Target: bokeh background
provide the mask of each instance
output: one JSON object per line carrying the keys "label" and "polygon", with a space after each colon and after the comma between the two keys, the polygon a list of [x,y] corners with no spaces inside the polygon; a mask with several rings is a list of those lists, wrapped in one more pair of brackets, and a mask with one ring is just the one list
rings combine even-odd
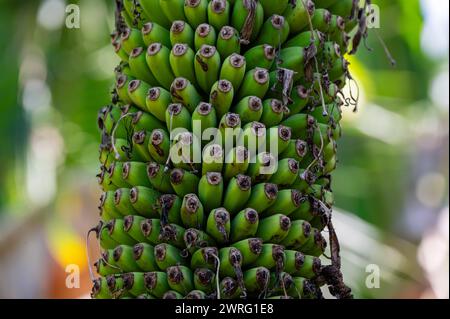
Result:
{"label": "bokeh background", "polygon": [[[97,205],[100,192],[96,182],[99,135],[96,125],[97,110],[108,103],[114,68],[118,60],[108,42],[113,23],[113,0],[26,0],[16,1],[0,0],[0,292],[0,298],[83,298],[88,296],[90,286],[85,239],[87,231],[98,219]],[[368,44],[372,51],[361,49],[357,56],[351,57],[351,70],[361,89],[360,111],[355,114],[347,109],[344,122],[345,134],[340,146],[340,164],[334,179],[334,188],[337,198],[335,225],[341,240],[345,279],[358,298],[449,298],[449,198],[448,194],[449,44],[449,2],[438,0],[380,0],[373,2],[381,7],[381,29],[371,31]],[[81,11],[81,29],[66,29],[66,7],[70,3],[79,4]],[[67,265],[79,265],[81,273],[80,288],[66,288]],[[378,267],[381,277],[380,288],[370,289],[366,284],[368,272]],[[391,67],[378,37],[383,39],[398,63],[396,68]],[[93,259],[98,253],[97,245],[93,241],[89,246],[89,252]]]}

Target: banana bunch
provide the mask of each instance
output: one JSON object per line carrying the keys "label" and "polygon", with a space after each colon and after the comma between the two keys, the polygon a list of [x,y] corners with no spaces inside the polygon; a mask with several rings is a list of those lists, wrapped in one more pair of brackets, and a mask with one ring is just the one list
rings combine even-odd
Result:
{"label": "banana bunch", "polygon": [[345,56],[350,46],[350,32],[360,23],[359,0],[124,0],[118,2],[116,30],[112,36],[113,47],[121,61],[117,69],[111,105],[99,111],[98,123],[102,136],[99,158],[101,165],[98,181],[103,191],[99,207],[101,220],[94,230],[103,252],[94,265],[99,278],[93,280],[92,298],[193,299],[222,298],[321,298],[321,286],[328,284],[321,258],[328,246],[322,230],[329,227],[334,200],[330,176],[337,164],[337,142],[342,135],[340,123],[344,101],[341,90],[350,76]]}

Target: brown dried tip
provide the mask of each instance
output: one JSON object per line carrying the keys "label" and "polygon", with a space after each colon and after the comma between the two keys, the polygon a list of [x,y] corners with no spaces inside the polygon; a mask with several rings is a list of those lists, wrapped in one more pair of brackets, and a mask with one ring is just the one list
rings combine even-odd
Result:
{"label": "brown dried tip", "polygon": [[183,237],[186,244],[186,246],[191,247],[193,244],[197,242],[199,238],[199,234],[198,230],[192,228],[187,230],[186,230]]}
{"label": "brown dried tip", "polygon": [[219,208],[215,210],[214,217],[216,224],[221,225],[225,225],[230,219],[230,215],[226,209],[222,208]]}
{"label": "brown dried tip", "polygon": [[344,31],[346,26],[345,19],[340,16],[337,16],[336,20],[336,24],[339,29],[339,30]]}
{"label": "brown dried tip", "polygon": [[132,119],[132,123],[135,124],[139,123],[139,122],[143,115],[144,117],[144,112],[140,111],[139,111],[133,115]]}
{"label": "brown dried tip", "polygon": [[172,209],[172,208],[176,201],[177,197],[176,195],[172,194],[163,194],[159,199],[159,203],[162,207],[163,206],[169,210]]}
{"label": "brown dried tip", "polygon": [[299,165],[298,161],[297,161],[293,159],[289,159],[288,161],[288,165],[289,169],[293,174],[297,174],[299,170]]}
{"label": "brown dried tip", "polygon": [[290,140],[292,135],[292,131],[291,128],[284,126],[281,125],[279,128],[279,137],[284,141],[288,141]]}
{"label": "brown dried tip", "polygon": [[114,203],[117,205],[119,205],[121,200],[123,190],[121,189],[119,189],[115,191],[114,196]]}
{"label": "brown dried tip", "polygon": [[158,163],[152,162],[150,162],[147,167],[147,173],[150,179],[151,178],[155,178],[158,174],[161,168],[161,167]]}
{"label": "brown dried tip", "polygon": [[141,55],[144,51],[145,50],[141,47],[137,47],[136,49],[135,47],[132,51],[131,50],[130,57],[135,58]]}
{"label": "brown dried tip", "polygon": [[271,17],[271,21],[272,25],[274,28],[279,30],[283,28],[285,24],[285,18],[282,16],[278,15],[274,15]]}
{"label": "brown dried tip", "polygon": [[327,25],[331,25],[332,20],[332,16],[331,12],[325,9],[323,12],[323,15],[324,21]]}
{"label": "brown dried tip", "polygon": [[255,136],[260,137],[264,136],[266,133],[266,127],[263,123],[257,122],[252,122],[251,126],[252,130],[252,132]]}
{"label": "brown dried tip", "polygon": [[307,0],[306,5],[306,7],[310,16],[312,17],[315,11],[315,5],[313,1],[309,0]]}
{"label": "brown dried tip", "polygon": [[283,215],[281,216],[280,217],[280,226],[283,231],[288,231],[290,229],[291,225],[291,221],[289,217]]}
{"label": "brown dried tip", "polygon": [[297,140],[296,143],[296,152],[299,157],[303,157],[306,156],[308,148],[307,143],[306,141],[301,140]]}
{"label": "brown dried tip", "polygon": [[242,255],[242,253],[237,249],[233,247],[229,251],[229,259],[231,264],[233,265],[237,265],[241,263],[243,258]]}
{"label": "brown dried tip", "polygon": [[173,55],[177,57],[181,57],[181,56],[185,55],[188,50],[188,45],[184,44],[175,44],[175,46],[173,46],[172,51]]}
{"label": "brown dried tip", "polygon": [[131,163],[129,162],[127,162],[123,164],[122,173],[122,175],[123,179],[127,179],[130,173],[131,167]]}
{"label": "brown dried tip", "polygon": [[181,104],[177,103],[173,104],[170,104],[168,108],[168,111],[170,115],[174,115],[175,116],[180,114],[183,108],[183,106]]}
{"label": "brown dried tip", "polygon": [[266,69],[260,68],[256,68],[256,70],[254,74],[254,79],[257,83],[262,85],[267,83],[269,80],[269,73]]}
{"label": "brown dried tip", "polygon": [[127,40],[128,40],[131,34],[131,29],[127,28],[122,32],[121,37],[122,41]]}
{"label": "brown dried tip", "polygon": [[299,207],[301,203],[301,201],[302,195],[300,191],[294,189],[294,190],[291,191],[291,195],[292,201],[296,207]]}
{"label": "brown dried tip", "polygon": [[133,287],[134,283],[134,274],[132,273],[127,273],[122,276],[123,280],[124,288],[127,289],[131,289]]}
{"label": "brown dried tip", "polygon": [[177,295],[176,293],[172,291],[169,291],[165,293],[164,294],[162,297],[163,300],[170,300],[174,299],[172,300],[178,299]]}
{"label": "brown dried tip", "polygon": [[134,222],[134,217],[133,215],[129,215],[124,218],[124,230],[125,232],[129,232]]}
{"label": "brown dried tip", "polygon": [[260,289],[262,289],[262,290],[266,288],[269,282],[270,276],[269,270],[263,267],[261,267],[257,269],[256,276],[256,281]]}
{"label": "brown dried tip", "polygon": [[137,243],[133,248],[133,256],[135,260],[139,260],[141,257],[143,253],[145,248],[144,244],[140,243]]}
{"label": "brown dried tip", "polygon": [[300,97],[302,99],[307,99],[309,97],[309,93],[307,89],[304,86],[300,85],[296,87],[295,90],[297,93],[298,97]]}
{"label": "brown dried tip", "polygon": [[218,256],[218,249],[215,247],[205,247],[207,248],[203,248],[201,252],[205,261],[209,264],[215,264],[216,262],[216,260],[214,256]]}
{"label": "brown dried tip", "polygon": [[222,177],[220,173],[214,172],[208,172],[207,174],[206,172],[206,177],[209,184],[215,186],[215,185],[219,185],[222,181]]}
{"label": "brown dried tip", "polygon": [[263,246],[263,242],[262,239],[258,238],[252,238],[250,239],[249,240],[249,248],[251,252],[257,255],[259,255],[262,251]]}
{"label": "brown dried tip", "polygon": [[280,100],[276,99],[272,99],[270,103],[271,108],[274,113],[279,114],[283,113],[284,112],[284,108],[283,104]]}
{"label": "brown dried tip", "polygon": [[229,93],[232,89],[233,87],[231,82],[227,80],[220,80],[218,84],[218,89],[223,93]]}
{"label": "brown dried tip", "polygon": [[173,184],[177,185],[182,183],[183,181],[184,175],[184,171],[180,169],[175,169],[171,172],[170,177],[170,179]]}
{"label": "brown dried tip", "polygon": [[256,112],[262,109],[263,106],[262,101],[261,99],[255,96],[253,96],[249,98],[249,109]]}
{"label": "brown dried tip", "polygon": [[198,113],[203,116],[207,116],[208,115],[212,112],[213,108],[213,107],[210,103],[202,102],[199,105],[198,109]]}
{"label": "brown dried tip", "polygon": [[116,288],[116,277],[113,275],[109,275],[106,277],[106,281],[108,288],[112,291],[114,291]]}
{"label": "brown dried tip", "polygon": [[233,53],[230,58],[231,65],[235,68],[240,68],[244,66],[246,61],[244,56],[234,53]]}
{"label": "brown dried tip", "polygon": [[113,252],[113,259],[115,262],[119,261],[123,253],[123,247],[121,246],[119,246],[115,248]]}
{"label": "brown dried tip", "polygon": [[147,54],[150,56],[154,56],[160,52],[162,48],[162,44],[160,43],[153,43],[148,47]]}
{"label": "brown dried tip", "polygon": [[137,202],[139,197],[139,192],[138,188],[135,187],[130,190],[130,200],[132,204],[133,202],[133,204]]}
{"label": "brown dried tip", "polygon": [[256,210],[250,208],[245,211],[245,219],[251,224],[255,224],[259,221],[259,217],[257,212],[256,211]]}
{"label": "brown dried tip", "polygon": [[198,26],[196,32],[198,36],[204,38],[208,36],[211,32],[212,28],[209,24],[203,23]]}
{"label": "brown dried tip", "polygon": [[200,207],[200,202],[196,194],[189,194],[185,196],[186,203],[185,208],[188,213],[195,214],[198,210]]}
{"label": "brown dried tip", "polygon": [[145,141],[147,134],[148,133],[144,130],[145,131],[140,131],[135,133],[133,136],[133,143],[137,145],[143,145]]}
{"label": "brown dried tip", "polygon": [[141,223],[141,230],[144,236],[147,237],[151,234],[153,227],[153,223],[151,219],[147,219],[142,222]]}
{"label": "brown dried tip", "polygon": [[116,84],[117,88],[121,89],[122,88],[123,88],[127,81],[127,76],[123,74],[121,74],[117,79]]}
{"label": "brown dried tip", "polygon": [[200,292],[196,291],[192,291],[186,295],[185,298],[185,299],[190,300],[197,300],[204,299],[202,294]]}
{"label": "brown dried tip", "polygon": [[310,223],[306,221],[304,221],[302,225],[304,235],[306,238],[310,236],[311,235],[312,227]]}
{"label": "brown dried tip", "polygon": [[225,123],[228,128],[234,128],[238,127],[241,123],[240,117],[238,114],[232,113],[227,113],[225,117]]}
{"label": "brown dried tip", "polygon": [[114,41],[113,46],[115,53],[119,52],[122,46],[120,42],[115,42]]}
{"label": "brown dried tip", "polygon": [[156,288],[157,284],[157,277],[156,273],[152,272],[146,272],[148,273],[144,273],[144,283],[145,287],[149,290],[152,290]]}
{"label": "brown dried tip", "polygon": [[184,31],[186,25],[184,21],[178,20],[179,21],[174,21],[171,27],[171,32],[176,33],[180,33]]}
{"label": "brown dried tip", "polygon": [[165,244],[160,244],[156,246],[155,246],[154,250],[155,254],[155,258],[159,261],[164,261],[166,257],[167,249],[167,245]]}
{"label": "brown dried tip", "polygon": [[249,155],[248,151],[245,147],[239,146],[236,149],[236,162],[239,163],[243,163],[248,159]]}
{"label": "brown dried tip", "polygon": [[313,262],[312,269],[314,273],[316,276],[320,274],[321,270],[321,262],[320,258],[316,257],[314,257]]}
{"label": "brown dried tip", "polygon": [[153,23],[151,22],[147,22],[149,23],[144,24],[142,28],[142,31],[143,35],[147,35],[148,34],[152,31],[153,27]]}
{"label": "brown dried tip", "polygon": [[201,284],[206,286],[212,282],[214,275],[215,274],[211,271],[207,269],[201,269],[199,268],[194,271],[195,276],[198,278]]}
{"label": "brown dried tip", "polygon": [[265,194],[268,199],[270,200],[274,200],[277,198],[278,192],[278,186],[275,184],[268,183],[264,185],[265,190]]}
{"label": "brown dried tip", "polygon": [[273,47],[269,45],[265,44],[263,47],[264,53],[265,58],[270,61],[274,60],[276,57],[276,49]]}
{"label": "brown dried tip", "polygon": [[284,258],[284,247],[279,245],[273,245],[272,250],[272,255],[274,260],[279,260]]}
{"label": "brown dried tip", "polygon": [[296,252],[295,255],[295,268],[298,270],[300,270],[304,264],[305,260],[305,258],[304,254],[300,252]]}
{"label": "brown dried tip", "polygon": [[240,174],[236,176],[237,185],[241,191],[246,191],[250,190],[251,186],[251,179],[249,176],[245,176],[245,175]]}
{"label": "brown dried tip", "polygon": [[179,266],[172,266],[167,269],[167,273],[168,279],[169,281],[175,284],[178,284],[182,282],[184,278],[183,272],[181,270]]}
{"label": "brown dried tip", "polygon": [[139,80],[133,80],[129,83],[128,90],[129,88],[129,92],[133,92],[137,90],[140,86],[141,85],[141,81]]}
{"label": "brown dried tip", "polygon": [[238,283],[233,279],[229,277],[227,277],[223,279],[221,283],[223,288],[222,289],[222,293],[226,296],[230,296],[234,295],[239,287]]}
{"label": "brown dried tip", "polygon": [[150,138],[153,146],[157,146],[162,144],[164,140],[164,134],[159,130],[154,130],[152,133]]}
{"label": "brown dried tip", "polygon": [[213,46],[207,45],[203,45],[200,50],[200,55],[205,58],[210,58],[215,55],[216,51],[216,48]]}
{"label": "brown dried tip", "polygon": [[212,9],[214,13],[219,14],[223,13],[225,11],[226,7],[226,0],[213,0],[212,3]]}
{"label": "brown dried tip", "polygon": [[220,33],[220,37],[224,40],[228,40],[232,38],[235,35],[236,31],[233,27],[228,26],[224,26],[221,30]]}
{"label": "brown dried tip", "polygon": [[185,3],[186,6],[193,8],[198,6],[201,2],[201,0],[186,0]]}

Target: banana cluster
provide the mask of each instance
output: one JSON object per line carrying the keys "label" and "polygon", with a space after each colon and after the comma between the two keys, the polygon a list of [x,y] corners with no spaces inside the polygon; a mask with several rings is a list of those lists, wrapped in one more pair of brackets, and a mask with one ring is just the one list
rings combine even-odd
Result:
{"label": "banana cluster", "polygon": [[[162,298],[166,299],[247,298],[321,298],[320,287],[326,283],[321,273],[323,268],[321,258],[328,244],[322,232],[328,225],[334,200],[330,175],[337,165],[337,141],[341,135],[340,119],[343,102],[341,91],[349,75],[345,58],[351,40],[348,34],[359,22],[357,13],[359,1],[351,0],[123,0],[118,9],[117,31],[112,35],[113,48],[122,61],[116,69],[116,81],[113,92],[113,104],[100,110],[98,121],[102,134],[100,153],[101,171],[97,177],[104,192],[99,205],[101,221],[94,229],[103,251],[95,265],[99,278],[94,280],[92,298]],[[231,137],[221,134],[203,139],[207,128],[215,128],[221,133],[229,129],[239,129],[239,134]],[[276,152],[258,151],[270,144],[276,146]],[[249,148],[250,140],[257,140],[257,151]],[[275,161],[277,169],[265,171]],[[200,158],[192,151],[200,147]],[[185,131],[174,136],[177,128]],[[187,148],[189,156],[180,155]],[[175,144],[182,146],[173,150]]]}

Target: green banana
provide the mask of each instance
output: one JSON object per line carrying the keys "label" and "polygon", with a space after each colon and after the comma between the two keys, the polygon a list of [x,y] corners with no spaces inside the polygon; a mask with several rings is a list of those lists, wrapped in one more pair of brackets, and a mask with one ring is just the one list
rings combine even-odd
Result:
{"label": "green banana", "polygon": [[209,2],[208,9],[208,21],[216,30],[220,30],[223,27],[228,25],[229,23],[231,7],[227,0],[213,0]]}
{"label": "green banana", "polygon": [[289,115],[295,115],[302,111],[308,103],[309,101],[310,92],[304,86],[300,85],[297,85],[293,90],[291,95],[292,103],[288,105],[289,111]]}
{"label": "green banana", "polygon": [[109,178],[112,183],[118,187],[123,188],[127,188],[131,186],[128,182],[124,180],[123,175],[123,169],[124,163],[122,162],[114,162],[110,167],[108,171]]}
{"label": "green banana", "polygon": [[167,276],[165,272],[155,271],[153,272],[146,272],[144,275],[144,280],[145,286],[148,292],[157,298],[162,298],[163,296],[170,288],[167,281]]}
{"label": "green banana", "polygon": [[327,33],[330,31],[332,20],[332,16],[331,12],[326,9],[322,8],[317,8],[314,13],[314,14],[311,18],[312,25],[315,30],[319,30],[321,32]]}
{"label": "green banana", "polygon": [[194,65],[195,53],[187,44],[183,44],[177,43],[172,48],[170,55],[169,60],[173,73],[177,77],[184,78],[188,80],[192,83],[196,82]]}
{"label": "green banana", "polygon": [[252,263],[253,267],[264,267],[271,270],[275,268],[278,272],[282,270],[284,266],[285,258],[284,247],[280,245],[274,244],[263,244],[262,246],[261,253],[253,264]]}
{"label": "green banana", "polygon": [[184,239],[184,234],[186,230],[182,227],[177,224],[168,224],[161,228],[161,230],[160,239],[164,242],[172,245],[180,249],[184,249],[185,248]]}
{"label": "green banana", "polygon": [[113,258],[115,265],[121,269],[125,272],[141,271],[141,270],[134,259],[133,248],[133,247],[125,245],[119,245],[114,249],[113,254]]}
{"label": "green banana", "polygon": [[248,201],[251,195],[252,185],[251,178],[242,174],[238,174],[229,181],[226,190],[224,194],[223,206],[232,214],[236,213],[243,209],[245,205]]}
{"label": "green banana", "polygon": [[139,214],[134,208],[131,202],[131,198],[130,189],[126,188],[119,188],[114,194],[114,200],[115,206],[120,213],[124,216],[130,215],[131,214],[136,215],[140,215]]}
{"label": "green banana", "polygon": [[291,227],[291,220],[286,216],[281,214],[277,214],[260,220],[258,230],[256,234],[257,237],[262,238],[264,242],[269,243],[280,243],[288,234]]}
{"label": "green banana", "polygon": [[276,201],[267,209],[261,214],[264,216],[271,216],[280,212],[282,212],[286,215],[289,215],[296,210],[300,206],[301,194],[298,190],[294,189],[284,189],[286,190],[281,190],[278,194]]}
{"label": "green banana", "polygon": [[282,122],[282,125],[289,127],[292,131],[292,138],[299,138],[307,132],[309,132],[313,129],[316,124],[315,118],[310,115],[304,114],[297,114],[289,117],[289,118]]}
{"label": "green banana", "polygon": [[171,85],[175,78],[172,71],[170,63],[170,50],[166,47],[159,43],[152,43],[148,48],[146,56],[146,61],[152,74],[156,74],[159,76],[155,77],[159,84],[166,89],[170,89]]}
{"label": "green banana", "polygon": [[232,110],[240,116],[242,124],[246,124],[252,122],[256,122],[260,120],[263,112],[263,104],[260,98],[256,96],[246,96],[236,104]]}
{"label": "green banana", "polygon": [[222,208],[218,208],[211,211],[208,216],[207,221],[206,230],[208,234],[220,244],[224,244],[229,242],[230,238],[230,233],[231,227],[230,216],[229,212]]}
{"label": "green banana", "polygon": [[148,145],[149,152],[152,158],[158,163],[163,165],[166,164],[170,151],[170,138],[168,134],[165,130],[159,129],[155,129],[157,130],[153,130],[150,136],[150,142]]}
{"label": "green banana", "polygon": [[246,71],[246,58],[238,54],[234,53],[227,57],[224,61],[221,68],[220,74],[220,78],[231,82],[233,89],[237,91],[241,85],[245,75]]}
{"label": "green banana", "polygon": [[280,100],[274,99],[270,99],[263,101],[262,114],[260,121],[262,123],[267,127],[270,127],[279,125],[283,119],[285,111],[285,108],[283,104]]}
{"label": "green banana", "polygon": [[171,27],[170,32],[170,41],[172,46],[174,46],[178,43],[186,44],[187,45],[192,48],[194,48],[194,41],[195,33],[191,26],[187,23],[182,20],[176,20],[178,21],[174,21]]}
{"label": "green banana", "polygon": [[159,236],[161,232],[161,227],[160,220],[158,219],[147,219],[141,223],[141,230],[146,239],[147,242],[153,245],[157,245],[157,244],[161,243]]}
{"label": "green banana", "polygon": [[301,277],[294,277],[293,280],[293,286],[288,293],[293,297],[295,298],[302,299],[316,299],[318,294],[317,290],[319,289],[309,280],[305,278]]}
{"label": "green banana", "polygon": [[145,272],[149,272],[158,270],[158,266],[155,259],[154,247],[148,244],[144,243],[138,243],[140,244],[136,244],[133,248],[133,255],[137,265]]}
{"label": "green banana", "polygon": [[258,212],[251,208],[249,208],[244,210],[239,213],[232,219],[231,224],[230,239],[232,243],[237,242],[246,238],[252,237],[256,235],[258,229],[259,223],[259,219]]}
{"label": "green banana", "polygon": [[216,44],[217,36],[216,29],[215,31],[214,27],[206,23],[201,23],[197,28],[195,32],[194,41],[194,47],[196,51],[200,50],[204,44],[205,45],[213,46]]}
{"label": "green banana", "polygon": [[119,42],[115,42],[114,44],[113,42],[113,47],[115,52],[120,59],[124,62],[128,62],[129,56],[126,52],[122,46],[123,45]]}
{"label": "green banana", "polygon": [[191,269],[204,268],[206,268],[214,271],[217,267],[218,255],[219,253],[217,247],[205,247],[199,249],[194,252],[191,258]]}
{"label": "green banana", "polygon": [[261,99],[263,99],[269,89],[270,82],[269,81],[269,74],[267,69],[257,67],[257,68],[253,69],[246,73],[242,84],[237,94],[237,99],[241,101],[244,97],[251,96],[256,96]]}
{"label": "green banana", "polygon": [[275,1],[271,0],[261,0],[258,2],[260,2],[264,10],[265,18],[267,18],[275,14],[281,15],[286,9],[289,3],[289,0],[279,0]]}
{"label": "green banana", "polygon": [[163,193],[173,193],[173,189],[170,182],[170,177],[168,172],[163,165],[159,164],[155,162],[150,162],[147,167],[147,175],[151,184],[153,188]]}
{"label": "green banana", "polygon": [[276,167],[274,167],[276,162],[276,158],[270,153],[266,152],[261,152],[255,156],[255,160],[250,164],[247,174],[252,179],[252,183],[255,184],[259,183],[266,182],[271,178],[272,174],[276,171]]}
{"label": "green banana", "polygon": [[319,275],[321,270],[321,261],[319,258],[311,256],[306,256],[299,252],[290,250],[286,250],[285,253],[286,257],[285,266],[285,271],[295,276],[298,276],[309,279],[313,279]]}
{"label": "green banana", "polygon": [[123,220],[123,229],[126,234],[127,234],[137,242],[141,242],[143,243],[147,242],[147,241],[144,235],[142,234],[141,229],[141,223],[146,220],[145,219],[144,217],[135,215],[128,215],[130,216],[126,216]]}
{"label": "green banana", "polygon": [[218,77],[220,70],[221,64],[220,55],[215,47],[207,45],[203,45],[200,50],[196,53],[194,65],[197,82],[200,87],[205,93],[209,93],[211,90],[211,88],[216,81]]}
{"label": "green banana", "polygon": [[253,42],[256,38],[259,33],[264,22],[264,11],[263,7],[259,1],[251,0],[236,0],[234,4],[232,13],[231,18],[231,25],[236,29],[240,31],[241,37],[245,43]]}
{"label": "green banana", "polygon": [[284,152],[287,148],[290,142],[292,135],[292,129],[289,127],[284,125],[280,125],[275,127],[268,129],[267,134],[267,145],[271,153],[278,155]]}
{"label": "green banana", "polygon": [[241,296],[242,291],[240,286],[236,280],[230,277],[225,277],[220,283],[220,294],[221,298],[226,299],[237,299]]}
{"label": "green banana", "polygon": [[285,16],[288,23],[290,27],[290,34],[296,34],[303,30],[309,23],[309,19],[310,20],[314,14],[315,8],[314,2],[310,0],[298,0],[292,5],[287,7],[287,8],[283,15]]}
{"label": "green banana", "polygon": [[282,45],[288,38],[290,30],[289,24],[282,15],[274,15],[267,19],[262,28],[260,34],[256,42],[258,45],[265,44],[270,45],[274,47],[278,47]]}
{"label": "green banana", "polygon": [[170,32],[164,27],[157,23],[153,22],[148,22],[143,26],[142,31],[142,38],[146,48],[147,47],[154,43],[160,43],[166,47],[171,47],[170,38]]}
{"label": "green banana", "polygon": [[312,233],[310,237],[298,248],[302,253],[316,257],[323,255],[327,246],[327,242],[326,241],[318,229],[312,229]]}
{"label": "green banana", "polygon": [[207,21],[208,0],[185,0],[184,11],[186,18],[190,25],[196,28],[205,21]]}
{"label": "green banana", "polygon": [[130,272],[132,273],[127,273],[123,275],[123,276],[124,287],[127,292],[136,297],[146,292],[146,289],[144,281],[144,273],[140,272]]}
{"label": "green banana", "polygon": [[133,135],[133,147],[140,156],[145,159],[146,162],[150,162],[152,159],[150,154],[148,150],[148,146],[150,138],[150,133],[143,130],[141,131],[135,132]]}
{"label": "green banana", "polygon": [[212,86],[210,96],[210,103],[213,105],[216,112],[217,118],[222,118],[225,114],[229,112],[233,101],[235,92],[233,86],[231,82],[227,80],[219,80]]}
{"label": "green banana", "polygon": [[214,272],[209,269],[205,268],[197,268],[194,272],[194,285],[195,289],[202,291],[207,294],[209,294],[213,293],[216,289],[216,276]]}
{"label": "green banana", "polygon": [[259,45],[250,48],[244,55],[245,59],[247,62],[247,70],[252,70],[258,67],[263,68],[269,70],[273,67],[276,57],[276,48],[267,44]]}
{"label": "green banana", "polygon": [[310,240],[312,234],[312,229],[310,223],[302,220],[296,220],[291,223],[291,227],[288,234],[284,239],[282,243],[285,247],[297,249],[303,245]]}
{"label": "green banana", "polygon": [[166,120],[167,128],[170,132],[170,133],[179,128],[188,130],[189,131],[191,130],[191,126],[192,120],[191,115],[189,111],[186,107],[179,103],[173,103],[175,104],[170,104],[166,111]]}
{"label": "green banana", "polygon": [[239,174],[245,174],[248,169],[250,164],[249,161],[249,155],[248,151],[245,147],[239,146],[234,148],[227,154],[225,158],[224,179],[228,181],[235,176]]}
{"label": "green banana", "polygon": [[128,88],[129,84],[133,79],[134,81],[134,77],[122,74],[116,78],[116,84],[115,88],[120,100],[121,101],[125,104],[129,104],[133,102],[132,101],[128,94]]}
{"label": "green banana", "polygon": [[197,195],[193,194],[188,194],[184,197],[180,212],[181,219],[184,226],[189,228],[189,227],[201,229],[204,223],[204,208]]}
{"label": "green banana", "polygon": [[176,78],[173,82],[171,86],[170,90],[172,97],[173,103],[180,103],[184,105],[190,113],[193,113],[198,105],[201,103],[202,99],[201,95],[198,92],[194,85],[188,80],[184,78]]}
{"label": "green banana", "polygon": [[100,244],[101,248],[106,249],[113,249],[118,246],[118,245],[117,241],[112,238],[109,229],[106,224],[101,221],[100,222],[98,226],[94,229],[96,233],[97,238]]}
{"label": "green banana", "polygon": [[186,19],[184,13],[184,0],[159,0],[160,6],[162,13],[166,16],[168,20],[172,22],[176,20],[180,20],[185,21]]}
{"label": "green banana", "polygon": [[191,254],[195,253],[198,249],[203,248],[210,246],[214,246],[216,244],[214,240],[205,232],[194,228],[189,228],[191,229],[186,230],[184,234],[184,240],[186,247],[187,252]]}
{"label": "green banana", "polygon": [[105,277],[99,277],[93,281],[93,286],[91,294],[91,298],[96,299],[111,299],[112,295],[107,285]]}
{"label": "green banana", "polygon": [[222,199],[224,190],[224,182],[222,177],[220,173],[214,172],[207,172],[200,180],[198,187],[199,194],[199,198],[203,205],[206,211],[210,212],[214,209],[219,208],[222,203]]}
{"label": "green banana", "polygon": [[179,168],[196,172],[198,172],[199,167],[201,158],[199,153],[200,153],[201,146],[196,136],[190,132],[184,131],[181,133],[176,134],[173,140],[173,145],[170,151],[170,158],[172,163],[175,168]]}
{"label": "green banana", "polygon": [[240,45],[240,41],[239,34],[235,28],[228,26],[223,26],[220,30],[216,45],[221,57],[222,61],[223,61],[232,54],[237,53],[239,54],[241,50]]}
{"label": "green banana", "polygon": [[143,10],[148,17],[149,21],[153,21],[157,23],[165,28],[169,28],[170,26],[170,22],[163,13],[159,0],[139,0],[139,2]]}
{"label": "green banana", "polygon": [[158,199],[158,216],[164,224],[170,223],[181,224],[181,219],[180,212],[182,205],[182,199],[177,196],[173,194],[163,194]]}
{"label": "green banana", "polygon": [[308,147],[307,142],[299,139],[291,139],[288,146],[285,151],[280,154],[280,158],[283,159],[292,159],[300,163],[308,153]]}
{"label": "green banana", "polygon": [[199,179],[196,175],[190,172],[180,169],[174,169],[170,174],[171,185],[178,196],[182,198],[186,195],[192,193],[197,194],[198,189]]}
{"label": "green banana", "polygon": [[121,218],[123,217],[123,215],[115,206],[115,191],[113,191],[103,192],[100,198],[100,202],[99,209],[101,213],[101,216],[108,216],[108,219]]}
{"label": "green banana", "polygon": [[211,104],[203,102],[200,102],[194,111],[192,115],[192,128],[194,129],[194,133],[198,140],[202,140],[202,144],[207,144],[207,140],[203,139],[205,138],[204,134],[206,130],[213,129],[217,127],[217,117],[215,108]]}
{"label": "green banana", "polygon": [[250,198],[246,205],[246,206],[254,209],[259,212],[262,212],[269,207],[276,201],[278,194],[278,189],[277,185],[268,183],[262,183],[252,187],[251,194]]}
{"label": "green banana", "polygon": [[143,41],[141,33],[138,29],[132,28],[128,28],[122,33],[121,38],[121,46],[125,52],[129,55],[130,55],[133,50],[134,49],[140,47],[144,47],[145,45]]}
{"label": "green banana", "polygon": [[158,82],[149,67],[146,60],[146,53],[143,47],[134,48],[130,54],[129,61],[129,65],[132,75],[138,79],[142,80],[152,86],[156,85]]}
{"label": "green banana", "polygon": [[154,249],[154,253],[156,262],[159,268],[164,271],[173,266],[180,265],[186,265],[186,261],[181,255],[181,251],[177,248],[171,245],[164,243],[157,245]]}
{"label": "green banana", "polygon": [[203,152],[202,169],[202,175],[206,175],[206,173],[211,172],[222,172],[224,159],[224,155],[223,150],[221,146],[217,144],[212,144],[205,147]]}
{"label": "green banana", "polygon": [[103,258],[99,258],[94,264],[97,274],[98,274],[103,277],[105,277],[109,275],[112,275],[119,274],[121,269],[115,268],[115,266],[108,265]]}
{"label": "green banana", "polygon": [[232,246],[238,249],[241,253],[243,257],[242,265],[245,267],[255,263],[262,251],[263,246],[263,242],[262,239],[258,238],[248,238],[243,240],[242,240],[233,244]]}
{"label": "green banana", "polygon": [[194,289],[194,285],[193,274],[189,267],[178,265],[174,266],[168,268],[166,272],[167,274],[167,281],[171,289],[178,292],[183,295],[187,294]]}
{"label": "green banana", "polygon": [[296,180],[298,175],[299,167],[299,163],[297,160],[290,158],[284,159],[278,162],[278,170],[270,178],[269,182],[280,185],[282,187],[288,187],[292,185]]}
{"label": "green banana", "polygon": [[124,181],[131,185],[139,186],[152,187],[146,175],[146,171],[147,167],[145,163],[139,162],[124,162],[122,170],[122,176]]}
{"label": "green banana", "polygon": [[142,130],[151,131],[155,129],[160,129],[164,128],[164,125],[152,115],[149,114],[145,112],[139,111],[133,114],[132,115],[132,126],[135,132],[136,131],[140,131]]}
{"label": "green banana", "polygon": [[159,217],[157,211],[158,200],[161,194],[157,191],[151,188],[140,186],[138,186],[131,189],[130,194],[130,198],[131,204],[135,210],[139,213],[139,215],[149,218]]}

